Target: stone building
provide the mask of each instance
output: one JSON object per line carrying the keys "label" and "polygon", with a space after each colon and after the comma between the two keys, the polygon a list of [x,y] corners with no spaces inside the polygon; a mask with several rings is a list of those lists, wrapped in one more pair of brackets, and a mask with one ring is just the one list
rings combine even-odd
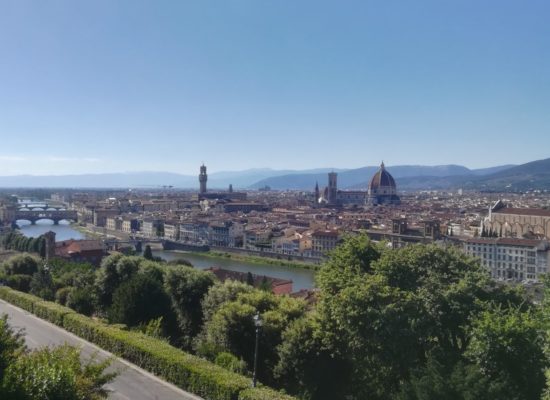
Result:
{"label": "stone building", "polygon": [[489,214],[483,223],[486,231],[491,231],[502,237],[508,237],[538,239],[545,239],[550,240],[550,210],[530,208],[518,208],[508,207],[499,199],[489,210]]}
{"label": "stone building", "polygon": [[465,241],[463,245],[464,251],[468,254],[480,259],[482,264],[488,269],[494,279],[521,282],[538,281],[542,275],[546,274],[549,270],[550,256],[550,243],[545,240],[517,239],[516,238],[472,238]]}

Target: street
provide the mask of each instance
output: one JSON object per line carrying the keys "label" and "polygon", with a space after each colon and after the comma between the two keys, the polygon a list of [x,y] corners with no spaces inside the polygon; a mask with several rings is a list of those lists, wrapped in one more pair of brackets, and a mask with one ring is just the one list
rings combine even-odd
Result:
{"label": "street", "polygon": [[[117,357],[113,362],[108,371],[119,371],[119,375],[105,387],[111,391],[108,399],[125,400],[202,400],[199,397],[183,391],[175,386],[160,379],[132,364]],[[89,358],[92,354],[97,353],[97,358],[101,360],[112,356],[112,354],[56,326],[10,304],[0,299],[0,315],[7,314],[9,318],[8,323],[16,329],[24,328],[26,343],[31,350],[45,346],[54,346],[67,343],[81,348],[83,359]]]}

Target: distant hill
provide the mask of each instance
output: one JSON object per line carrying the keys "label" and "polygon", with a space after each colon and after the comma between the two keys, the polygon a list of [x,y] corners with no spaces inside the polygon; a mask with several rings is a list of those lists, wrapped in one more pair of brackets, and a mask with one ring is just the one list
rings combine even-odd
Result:
{"label": "distant hill", "polygon": [[[199,188],[198,175],[186,175],[167,172],[159,172],[144,171],[140,172],[114,173],[69,175],[56,175],[40,176],[34,175],[0,176],[0,187],[32,187],[85,188],[154,188],[171,185],[178,188]],[[240,171],[226,171],[209,173],[208,180],[208,187],[212,189],[217,188],[226,189],[230,183],[235,189],[247,187],[255,182],[273,176],[300,174],[305,172],[312,173],[328,173],[330,168],[303,171],[291,170],[256,169]]]}
{"label": "distant hill", "polygon": [[517,166],[508,166],[489,168],[482,170],[473,170],[471,174],[439,177],[433,176],[417,176],[396,178],[396,183],[399,190],[442,189],[452,189],[461,188],[473,190],[512,191],[541,190],[550,189],[550,159],[545,159],[527,163]]}
{"label": "distant hill", "polygon": [[516,190],[521,191],[539,189],[550,189],[550,158],[527,163],[488,175],[464,184],[466,188],[497,190]]}
{"label": "distant hill", "polygon": [[[501,166],[476,170],[471,170],[463,166],[456,165],[423,166],[407,165],[401,166],[392,166],[386,167],[395,179],[400,189],[400,182],[411,182],[415,183],[410,187],[422,186],[422,182],[426,180],[421,177],[427,177],[443,184],[449,180],[448,177],[459,177],[483,175],[497,171],[501,171],[512,166]],[[276,176],[264,179],[253,184],[250,188],[259,188],[267,185],[276,190],[292,189],[297,190],[311,190],[317,181],[321,187],[327,185],[327,173],[305,173],[298,174]],[[338,184],[339,188],[348,189],[366,189],[371,178],[378,169],[378,166],[370,166],[346,171],[338,173]]]}
{"label": "distant hill", "polygon": [[[508,165],[472,170],[459,165],[422,166],[414,165],[388,166],[388,171],[394,176],[399,190],[442,189],[460,188],[476,190],[521,191],[532,189],[550,189],[550,158],[516,166]],[[338,187],[342,189],[366,189],[373,174],[378,170],[378,166],[369,166],[355,169],[338,169],[324,168],[298,171],[293,170],[252,169],[241,171],[225,171],[208,174],[208,187],[226,189],[230,183],[236,188],[248,188],[255,189],[267,186],[277,190],[291,189],[302,190],[312,190],[317,181],[322,188],[327,185],[327,173],[333,170],[338,172]],[[168,185],[178,188],[198,189],[198,175],[185,175],[173,173],[145,171],[141,172],[47,176],[22,175],[18,176],[0,176],[0,187],[119,188],[157,188]]]}

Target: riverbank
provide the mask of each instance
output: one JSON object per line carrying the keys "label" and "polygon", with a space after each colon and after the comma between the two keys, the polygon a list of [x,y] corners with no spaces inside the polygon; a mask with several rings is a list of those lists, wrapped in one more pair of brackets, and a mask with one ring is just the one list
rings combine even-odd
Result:
{"label": "riverbank", "polygon": [[84,235],[87,239],[101,239],[103,235],[93,231],[88,228],[77,223],[75,223],[70,225],[70,227]]}
{"label": "riverbank", "polygon": [[191,254],[202,257],[207,257],[215,259],[230,259],[236,261],[241,261],[253,264],[264,264],[276,266],[281,266],[311,270],[316,272],[321,268],[321,264],[306,263],[308,262],[292,261],[268,257],[253,256],[234,253],[211,250],[207,252],[182,252],[182,254]]}

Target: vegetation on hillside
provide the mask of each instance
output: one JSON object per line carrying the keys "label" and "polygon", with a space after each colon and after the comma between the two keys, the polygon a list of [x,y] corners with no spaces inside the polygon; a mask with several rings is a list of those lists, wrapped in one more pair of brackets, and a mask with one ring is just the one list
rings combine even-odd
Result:
{"label": "vegetation on hillside", "polygon": [[550,399],[547,383],[549,372],[550,282],[546,282],[546,295],[543,304],[534,304],[521,288],[496,284],[477,261],[456,250],[429,245],[415,245],[393,250],[374,244],[364,234],[348,238],[332,254],[317,275],[318,301],[314,306],[288,296],[277,296],[239,282],[218,282],[211,273],[180,265],[170,265],[137,257],[115,254],[105,258],[98,270],[90,266],[57,261],[45,272],[30,255],[11,259],[0,266],[5,279],[15,275],[31,276],[30,290],[44,298],[53,296],[58,303],[133,331],[139,331],[201,356],[231,371],[250,374],[253,367],[255,331],[253,316],[258,312],[263,322],[259,344],[259,378],[261,382],[306,400],[351,399],[439,400],[444,399],[504,399],[531,400]]}

